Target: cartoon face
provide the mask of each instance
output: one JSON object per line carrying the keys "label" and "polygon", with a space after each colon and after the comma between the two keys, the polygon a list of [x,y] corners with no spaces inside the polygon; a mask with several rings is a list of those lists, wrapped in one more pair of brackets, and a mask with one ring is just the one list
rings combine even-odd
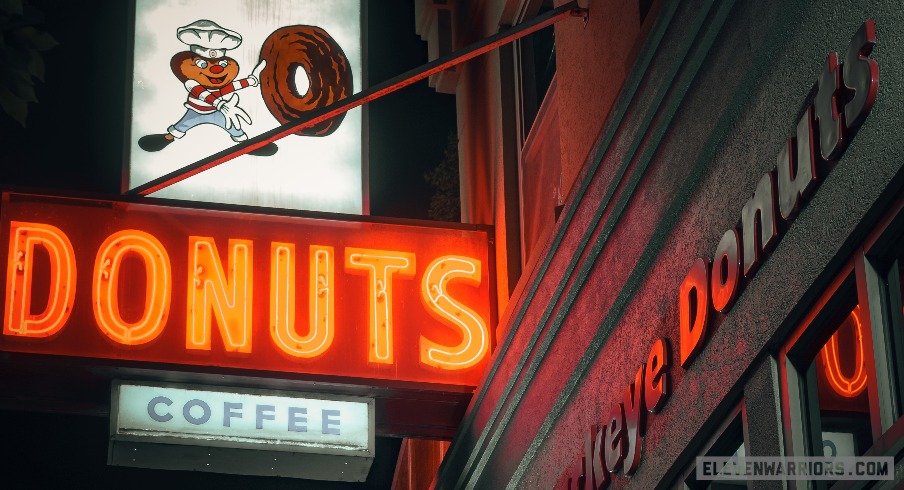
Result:
{"label": "cartoon face", "polygon": [[226,57],[215,59],[211,59],[198,56],[191,56],[193,57],[183,59],[179,65],[179,72],[188,79],[197,81],[200,85],[206,88],[215,89],[220,88],[230,83],[237,77],[239,70],[239,64],[233,59]]}

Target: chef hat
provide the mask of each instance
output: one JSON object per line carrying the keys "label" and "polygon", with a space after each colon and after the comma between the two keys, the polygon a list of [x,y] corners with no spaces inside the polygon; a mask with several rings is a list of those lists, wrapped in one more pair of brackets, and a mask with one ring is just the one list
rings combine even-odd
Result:
{"label": "chef hat", "polygon": [[238,47],[242,41],[241,35],[236,32],[227,29],[210,20],[202,19],[177,29],[177,36],[178,40],[188,45],[191,51],[201,56],[214,59],[225,55],[225,51]]}

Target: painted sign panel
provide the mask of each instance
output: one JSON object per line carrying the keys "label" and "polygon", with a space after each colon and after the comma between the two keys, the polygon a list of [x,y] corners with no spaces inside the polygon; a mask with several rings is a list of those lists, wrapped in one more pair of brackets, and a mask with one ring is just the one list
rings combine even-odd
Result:
{"label": "painted sign panel", "polygon": [[118,383],[114,386],[112,428],[112,437],[129,436],[149,442],[244,448],[262,447],[271,450],[278,447],[283,450],[333,453],[340,452],[373,452],[373,400],[362,398],[331,399],[299,393],[262,392],[235,388],[194,387],[175,385]]}
{"label": "painted sign panel", "polygon": [[[136,0],[130,114],[128,188],[132,188],[304,115],[307,111],[339,101],[362,89],[361,0],[237,0],[226,3],[218,0]],[[156,193],[154,197],[360,214],[367,206],[363,203],[362,114],[360,108],[322,124],[283,139],[219,167],[197,175]]]}
{"label": "painted sign panel", "polygon": [[413,382],[476,386],[488,359],[493,337],[491,269],[487,230],[268,215],[239,211],[189,209],[165,205],[3,193],[0,208],[0,262],[5,285],[0,350],[306,374],[313,379],[330,377]]}

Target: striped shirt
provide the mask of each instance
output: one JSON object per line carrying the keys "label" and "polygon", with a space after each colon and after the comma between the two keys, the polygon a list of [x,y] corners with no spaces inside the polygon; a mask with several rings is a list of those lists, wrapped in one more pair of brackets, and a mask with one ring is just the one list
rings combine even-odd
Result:
{"label": "striped shirt", "polygon": [[184,105],[187,108],[202,114],[208,114],[214,112],[217,104],[221,101],[222,97],[243,88],[256,85],[258,81],[253,77],[249,77],[243,79],[237,80],[219,89],[209,90],[202,86],[195,80],[186,80],[185,87],[189,92],[187,100]]}

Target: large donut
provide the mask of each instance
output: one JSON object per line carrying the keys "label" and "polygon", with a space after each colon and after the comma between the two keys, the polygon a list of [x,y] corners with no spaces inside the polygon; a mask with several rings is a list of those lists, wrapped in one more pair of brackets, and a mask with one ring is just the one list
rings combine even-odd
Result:
{"label": "large donut", "polygon": [[[324,29],[314,26],[296,25],[283,27],[270,34],[262,45],[260,57],[267,62],[260,78],[261,93],[270,113],[283,124],[304,116],[305,112],[334,103],[351,95],[353,88],[353,79],[350,65],[344,51]],[[300,130],[294,134],[302,136],[326,136],[336,130],[344,119],[343,114],[315,126]],[[303,69],[307,73],[311,86],[305,94],[299,94],[295,86],[294,77],[296,69]]]}

